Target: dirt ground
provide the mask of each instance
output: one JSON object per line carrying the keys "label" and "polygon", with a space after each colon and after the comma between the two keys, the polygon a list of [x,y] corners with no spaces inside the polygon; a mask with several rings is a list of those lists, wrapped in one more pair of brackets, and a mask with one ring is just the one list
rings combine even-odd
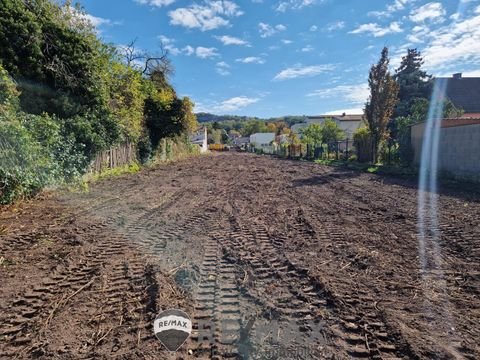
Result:
{"label": "dirt ground", "polygon": [[[227,153],[195,158],[95,183],[87,193],[48,193],[34,200],[0,210],[0,358],[77,359],[325,359],[371,358],[376,359],[480,359],[480,195],[457,186],[440,191],[438,225],[426,233],[425,257],[420,256],[416,182],[252,154]],[[177,353],[167,353],[153,334],[153,320],[160,311],[177,307],[190,315],[195,326],[191,337]]]}

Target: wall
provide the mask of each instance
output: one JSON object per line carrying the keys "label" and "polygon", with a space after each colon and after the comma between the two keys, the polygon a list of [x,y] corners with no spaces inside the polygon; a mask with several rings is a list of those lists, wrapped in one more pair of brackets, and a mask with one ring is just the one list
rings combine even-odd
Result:
{"label": "wall", "polygon": [[[441,128],[439,147],[439,169],[450,172],[453,176],[473,178],[480,181],[480,124],[444,127]],[[419,166],[420,163],[425,122],[411,126],[411,140],[414,153],[414,163]]]}
{"label": "wall", "polygon": [[250,143],[254,145],[255,146],[269,146],[271,142],[275,140],[275,133],[256,133],[251,135],[250,136]]}

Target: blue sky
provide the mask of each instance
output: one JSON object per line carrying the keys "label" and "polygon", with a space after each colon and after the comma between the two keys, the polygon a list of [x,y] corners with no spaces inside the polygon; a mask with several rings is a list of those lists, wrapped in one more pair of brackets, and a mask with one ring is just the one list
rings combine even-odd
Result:
{"label": "blue sky", "polygon": [[175,70],[172,81],[179,95],[191,97],[196,104],[196,111],[266,117],[286,115],[310,115],[328,113],[358,113],[369,94],[366,85],[369,68],[377,60],[383,46],[389,46],[392,69],[396,67],[408,47],[417,47],[425,57],[425,69],[437,76],[449,76],[455,72],[463,72],[467,76],[480,76],[480,0],[453,0],[435,1],[413,0],[228,0],[80,0],[82,5],[104,40],[121,46],[137,38],[137,46],[153,54],[159,51],[160,40],[169,51]]}

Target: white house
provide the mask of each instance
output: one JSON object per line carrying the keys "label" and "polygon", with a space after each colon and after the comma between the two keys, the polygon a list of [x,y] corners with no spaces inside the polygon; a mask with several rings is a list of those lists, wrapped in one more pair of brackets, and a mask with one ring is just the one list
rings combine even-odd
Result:
{"label": "white house", "polygon": [[322,124],[324,123],[326,119],[331,119],[335,121],[341,130],[342,129],[345,133],[345,134],[350,140],[353,139],[353,135],[356,130],[361,127],[362,123],[363,115],[360,114],[348,115],[344,113],[340,115],[325,115],[313,116],[307,117],[306,121],[302,123],[296,124],[291,127],[292,131],[299,134],[301,129],[302,129],[313,123]]}
{"label": "white house", "polygon": [[257,133],[250,135],[250,144],[255,147],[258,148],[267,147],[271,146],[271,144],[275,139],[275,133]]}
{"label": "white house", "polygon": [[204,126],[203,130],[200,130],[194,135],[190,138],[191,143],[194,144],[198,145],[200,148],[200,153],[204,153],[208,151],[208,146],[207,137],[208,139],[207,132],[207,128],[205,127]]}

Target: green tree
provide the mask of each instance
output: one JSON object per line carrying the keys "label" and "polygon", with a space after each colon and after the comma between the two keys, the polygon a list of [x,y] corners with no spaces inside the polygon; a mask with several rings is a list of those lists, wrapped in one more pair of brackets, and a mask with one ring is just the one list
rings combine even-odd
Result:
{"label": "green tree", "polygon": [[395,108],[394,117],[409,115],[409,111],[415,99],[419,98],[428,99],[430,96],[432,88],[432,76],[423,71],[421,68],[424,62],[420,52],[416,49],[407,49],[407,55],[403,56],[401,63],[398,69],[396,69],[393,79],[397,82],[399,89],[398,98],[399,100]]}
{"label": "green tree", "polygon": [[330,118],[326,118],[324,122],[322,128],[322,140],[323,142],[329,144],[327,143],[338,141],[343,139],[345,135],[343,130],[341,130],[338,126],[337,122]]}
{"label": "green tree", "polygon": [[365,116],[372,139],[372,159],[375,164],[378,158],[380,143],[388,137],[387,125],[394,111],[395,106],[398,100],[398,86],[391,76],[388,70],[389,61],[388,54],[388,50],[385,46],[382,51],[381,56],[377,64],[372,66],[369,75],[368,84],[369,82],[370,95],[365,107]]}
{"label": "green tree", "polygon": [[318,146],[321,145],[323,138],[324,133],[321,125],[316,123],[312,123],[300,130],[301,136],[302,134],[301,141],[306,144],[310,144],[314,146]]}
{"label": "green tree", "polygon": [[246,123],[243,130],[243,134],[244,136],[248,136],[255,133],[261,133],[268,132],[268,130],[266,125],[264,121],[258,120],[251,120]]}

